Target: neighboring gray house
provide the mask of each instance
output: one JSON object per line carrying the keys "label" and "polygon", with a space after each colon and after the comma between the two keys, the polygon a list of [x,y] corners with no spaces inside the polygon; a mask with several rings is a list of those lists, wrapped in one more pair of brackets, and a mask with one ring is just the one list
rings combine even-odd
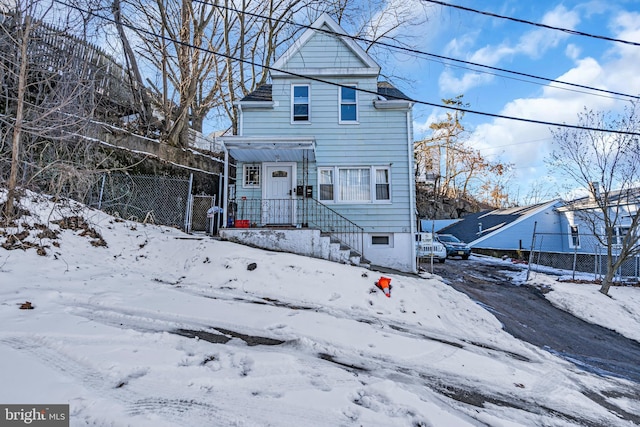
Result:
{"label": "neighboring gray house", "polygon": [[[223,237],[260,246],[348,262],[365,258],[371,264],[407,271],[416,271],[414,236],[416,228],[411,100],[390,84],[379,80],[380,66],[331,18],[324,13],[272,66],[271,84],[261,86],[236,104],[239,112],[238,134],[219,138],[225,147],[227,171],[235,159],[235,186],[231,186],[225,198],[229,207],[225,213],[226,229],[220,230]],[[350,251],[345,260],[329,252],[323,239]]]}
{"label": "neighboring gray house", "polygon": [[[605,235],[604,225],[599,218],[596,197],[605,197],[611,217],[616,219],[612,232],[614,237],[612,250],[614,254],[620,250],[622,241],[633,226],[632,221],[637,215],[640,208],[640,187],[626,191],[616,191],[603,195],[595,191],[591,195],[566,202],[557,200],[530,206],[482,212],[467,216],[453,223],[421,220],[423,230],[433,226],[437,233],[454,235],[469,244],[474,252],[496,256],[507,255],[526,255],[534,247],[534,263],[558,268],[603,274],[605,267],[603,259],[607,251],[594,234],[595,221],[595,233],[601,236]],[[622,266],[622,275],[638,277],[640,273],[640,259],[636,255]]]}
{"label": "neighboring gray house", "polygon": [[[558,209],[561,219],[561,230],[565,238],[560,242],[563,252],[594,253],[602,252],[601,246],[593,234],[594,231],[605,239],[604,224],[598,226],[598,220],[595,221],[595,227],[590,223],[595,218],[600,217],[595,198],[604,196],[594,189],[593,194],[566,203]],[[624,238],[632,227],[633,218],[637,215],[640,207],[640,187],[624,191],[612,191],[606,195],[606,200],[609,206],[609,214],[615,224],[612,231],[614,239],[614,250],[621,245]]]}
{"label": "neighboring gray house", "polygon": [[517,251],[530,251],[534,230],[538,233],[548,233],[555,237],[544,242],[547,250],[560,249],[558,233],[561,229],[561,218],[557,210],[563,203],[559,200],[553,200],[548,202],[522,207],[485,211],[466,216],[461,220],[436,231],[442,234],[452,234],[470,245],[473,251],[489,254],[511,253]]}

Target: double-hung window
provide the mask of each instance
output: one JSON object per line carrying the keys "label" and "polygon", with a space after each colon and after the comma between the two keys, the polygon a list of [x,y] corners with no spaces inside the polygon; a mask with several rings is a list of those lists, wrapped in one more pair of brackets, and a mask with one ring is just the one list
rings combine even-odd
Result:
{"label": "double-hung window", "polygon": [[292,122],[310,122],[310,85],[292,85]]}
{"label": "double-hung window", "polygon": [[378,166],[361,166],[359,167],[327,167],[319,168],[319,178],[320,200],[325,202],[348,203],[369,203],[390,202],[390,168],[387,166],[382,167]]}
{"label": "double-hung window", "polygon": [[356,86],[339,86],[340,100],[340,123],[356,123],[358,119],[357,102],[357,93]]}

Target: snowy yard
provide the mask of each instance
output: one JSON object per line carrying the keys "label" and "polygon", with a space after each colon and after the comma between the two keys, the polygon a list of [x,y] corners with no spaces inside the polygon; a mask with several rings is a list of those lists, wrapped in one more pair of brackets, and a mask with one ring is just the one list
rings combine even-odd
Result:
{"label": "snowy yard", "polygon": [[[8,231],[35,245],[27,250],[0,250],[0,383],[0,403],[70,403],[71,426],[531,426],[634,426],[618,414],[625,411],[640,417],[639,384],[590,374],[551,354],[507,335],[493,315],[430,274],[414,277],[392,274],[390,299],[374,286],[381,273],[300,256],[264,251],[208,238],[187,235],[175,229],[123,221],[93,210],[63,208],[22,200],[31,213]],[[600,294],[597,286],[559,283],[553,278],[536,273],[531,280],[554,288],[547,296],[553,303],[585,319],[613,329],[640,341],[640,288],[612,288],[610,299]],[[88,222],[68,221],[54,225],[53,220],[81,215]],[[28,300],[34,309],[19,309]]]}

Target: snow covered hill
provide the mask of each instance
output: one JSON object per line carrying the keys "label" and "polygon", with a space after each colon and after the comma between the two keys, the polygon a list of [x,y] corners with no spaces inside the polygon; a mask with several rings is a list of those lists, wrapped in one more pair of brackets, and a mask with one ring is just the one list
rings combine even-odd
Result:
{"label": "snow covered hill", "polygon": [[427,273],[419,277],[392,274],[390,299],[374,286],[382,274],[360,268],[292,255],[259,250],[206,237],[188,235],[174,229],[125,221],[75,204],[59,205],[33,194],[21,202],[30,214],[1,232],[0,271],[0,403],[69,403],[72,426],[484,426],[632,426],[618,414],[624,412],[640,416],[638,385],[623,380],[595,376],[503,332],[500,324],[488,311]]}

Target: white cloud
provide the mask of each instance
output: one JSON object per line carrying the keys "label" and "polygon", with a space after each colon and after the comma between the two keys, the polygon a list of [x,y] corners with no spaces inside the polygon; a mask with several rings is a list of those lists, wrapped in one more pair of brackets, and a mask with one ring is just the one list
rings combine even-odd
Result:
{"label": "white cloud", "polygon": [[[510,38],[497,45],[487,45],[467,55],[469,61],[476,63],[492,66],[499,64],[507,58],[513,58],[519,55],[524,55],[530,58],[539,58],[549,50],[558,46],[561,41],[567,38],[569,34],[544,28],[537,28],[523,34],[515,44]],[[493,77],[487,74],[480,76],[476,73],[470,72],[464,73],[462,77],[455,77],[451,71],[447,69],[440,78],[441,88],[445,93],[459,93],[492,81]],[[556,26],[569,29],[574,29],[580,21],[578,13],[560,5],[544,15],[541,21],[544,25]],[[457,57],[463,57],[462,50],[478,37],[476,33],[469,33],[451,41],[447,47],[447,51],[455,52]]]}
{"label": "white cloud", "polygon": [[[501,119],[495,119],[476,128],[472,136],[472,142],[488,156],[501,153],[504,160],[516,164],[516,181],[525,189],[542,179],[547,179],[543,175],[553,176],[554,171],[546,169],[545,160],[553,149],[553,144],[548,126]],[[619,111],[627,102],[622,98],[602,93],[598,97],[581,89],[562,90],[553,85],[545,88],[539,97],[516,99],[506,104],[500,112],[501,115],[559,123],[577,124],[577,115],[586,107],[598,111]],[[589,57],[576,60],[574,67],[558,77],[558,80],[634,95],[640,94],[640,76],[637,72],[637,65],[640,61],[640,48],[613,42],[611,49],[600,59]],[[640,39],[640,14],[624,12],[617,15],[612,21],[617,31],[613,37],[634,41]],[[574,55],[579,55],[579,48],[572,46],[566,50]],[[504,146],[503,150],[495,150],[496,146]],[[548,181],[557,187],[557,181]]]}
{"label": "white cloud", "polygon": [[439,77],[439,86],[441,93],[448,94],[463,94],[470,89],[481,85],[493,79],[492,75],[484,73],[465,73],[459,78],[456,77],[451,69],[446,69]]}

